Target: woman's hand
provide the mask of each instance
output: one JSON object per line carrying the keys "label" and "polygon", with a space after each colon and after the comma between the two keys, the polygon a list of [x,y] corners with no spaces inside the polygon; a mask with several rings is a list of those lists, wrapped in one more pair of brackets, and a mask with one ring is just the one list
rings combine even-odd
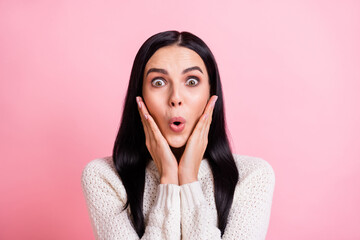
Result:
{"label": "woman's hand", "polygon": [[160,184],[179,184],[178,179],[178,163],[169,146],[168,143],[161,133],[157,125],[154,120],[149,113],[141,97],[136,97],[138,105],[138,109],[140,114],[146,138],[146,145],[159,171],[160,175]]}
{"label": "woman's hand", "polygon": [[180,160],[178,169],[179,179],[179,185],[193,182],[198,180],[197,178],[200,165],[202,159],[206,149],[208,142],[208,134],[210,126],[212,119],[212,115],[215,104],[218,97],[215,95],[213,95],[208,102],[203,114],[200,118],[197,124],[188,140],[183,154]]}

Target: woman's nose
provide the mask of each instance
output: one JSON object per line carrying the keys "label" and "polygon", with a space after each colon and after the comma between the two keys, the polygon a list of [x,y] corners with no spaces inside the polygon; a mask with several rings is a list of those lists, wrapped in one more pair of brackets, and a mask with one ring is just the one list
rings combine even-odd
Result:
{"label": "woman's nose", "polygon": [[182,102],[177,100],[173,100],[172,102],[171,100],[171,106],[178,106],[176,105],[180,106],[182,103]]}
{"label": "woman's nose", "polygon": [[173,107],[182,105],[182,101],[181,97],[179,93],[179,89],[178,88],[176,89],[172,89],[172,91],[170,95],[170,106],[172,106]]}

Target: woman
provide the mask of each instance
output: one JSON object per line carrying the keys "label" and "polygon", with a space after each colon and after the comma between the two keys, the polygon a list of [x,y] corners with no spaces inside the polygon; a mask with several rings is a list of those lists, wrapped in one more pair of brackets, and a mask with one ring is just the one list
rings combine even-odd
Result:
{"label": "woman", "polygon": [[274,171],[266,161],[261,158],[232,154],[226,133],[222,89],[217,65],[211,51],[201,39],[188,32],[167,31],[153,35],[139,49],[133,64],[120,127],[115,142],[112,156],[96,159],[87,164],[82,173],[82,184],[94,232],[98,239],[265,239],[269,222],[275,181]]}

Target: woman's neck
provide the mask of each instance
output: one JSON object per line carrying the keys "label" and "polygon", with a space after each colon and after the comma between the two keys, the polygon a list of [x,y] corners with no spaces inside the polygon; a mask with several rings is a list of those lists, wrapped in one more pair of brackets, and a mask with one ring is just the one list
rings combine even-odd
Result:
{"label": "woman's neck", "polygon": [[175,148],[170,146],[171,149],[175,157],[176,158],[178,163],[179,163],[185,149],[186,145],[183,146],[179,148]]}

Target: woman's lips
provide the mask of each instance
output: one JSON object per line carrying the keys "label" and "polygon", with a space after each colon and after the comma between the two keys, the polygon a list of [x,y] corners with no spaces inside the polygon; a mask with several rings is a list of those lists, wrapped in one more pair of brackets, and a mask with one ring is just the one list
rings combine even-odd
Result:
{"label": "woman's lips", "polygon": [[[169,120],[169,125],[170,129],[174,131],[175,132],[180,132],[184,129],[186,121],[184,118],[180,117],[174,117]],[[177,125],[176,125],[175,122],[181,123]]]}

